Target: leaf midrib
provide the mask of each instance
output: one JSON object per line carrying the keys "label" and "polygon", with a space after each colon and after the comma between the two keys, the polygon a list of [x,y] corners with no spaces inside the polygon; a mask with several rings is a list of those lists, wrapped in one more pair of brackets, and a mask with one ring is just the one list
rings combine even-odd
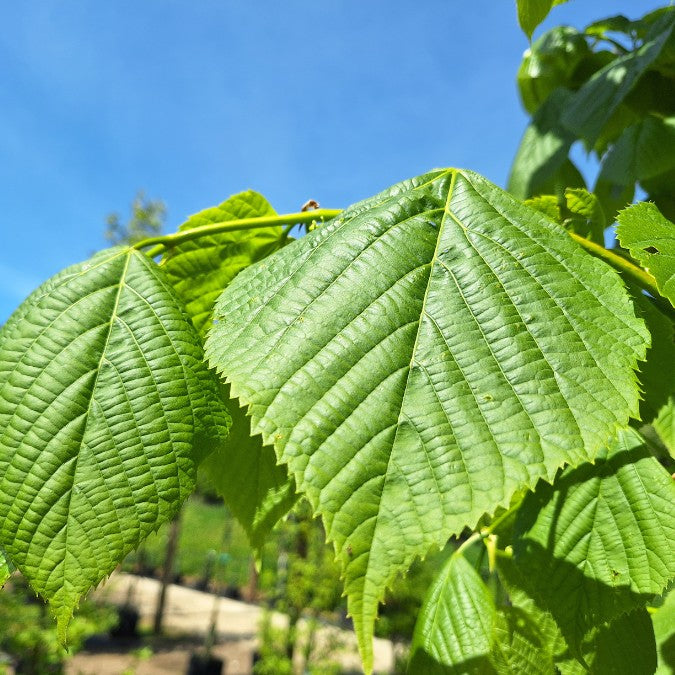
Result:
{"label": "leaf midrib", "polygon": [[[415,355],[421,331],[422,319],[425,314],[427,301],[430,289],[434,263],[438,257],[438,252],[447,216],[450,212],[449,206],[453,193],[458,171],[450,169],[447,173],[443,173],[432,180],[414,189],[419,189],[442,178],[451,172],[452,176],[445,202],[443,214],[438,229],[435,247],[429,265],[429,274],[419,315],[417,331],[411,352],[411,358],[401,400],[399,413],[396,424],[396,429],[389,454],[380,493],[380,503],[384,494],[390,474],[390,469],[398,436],[403,420],[404,414],[403,410],[407,392],[409,391],[410,376],[414,365]],[[368,580],[371,562],[373,558],[371,548],[363,576],[365,588]],[[375,541],[382,510],[378,508],[373,529],[372,540]],[[383,596],[384,591],[382,591],[376,596],[379,602]],[[361,613],[364,623],[364,627],[367,623],[364,616],[362,604]]]}
{"label": "leaf midrib", "polygon": [[[126,253],[126,260],[118,283],[118,287],[109,323],[108,332],[101,353],[94,380],[89,393],[85,424],[79,441],[80,447],[86,434],[96,389],[100,375],[103,363],[106,359],[106,355],[113,330],[113,326],[116,319],[120,300],[131,258],[134,250],[128,249]],[[76,456],[72,477],[72,484],[68,490],[68,494],[66,506],[66,520],[64,534],[64,548],[65,554],[63,558],[63,588],[68,577],[68,564],[70,548],[68,544],[69,525],[71,520],[71,508],[73,489],[78,470],[80,458],[82,454],[81,449]]]}

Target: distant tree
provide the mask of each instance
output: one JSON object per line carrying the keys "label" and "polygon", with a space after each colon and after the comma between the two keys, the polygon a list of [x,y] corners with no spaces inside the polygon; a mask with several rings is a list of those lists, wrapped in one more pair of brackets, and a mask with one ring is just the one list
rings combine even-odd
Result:
{"label": "distant tree", "polygon": [[106,219],[106,229],[104,233],[105,239],[113,245],[122,244],[133,244],[146,238],[160,233],[166,219],[166,204],[161,200],[154,200],[146,197],[143,191],[139,190],[133,200],[131,206],[131,217],[127,223],[122,223],[120,215],[115,212],[108,215]]}

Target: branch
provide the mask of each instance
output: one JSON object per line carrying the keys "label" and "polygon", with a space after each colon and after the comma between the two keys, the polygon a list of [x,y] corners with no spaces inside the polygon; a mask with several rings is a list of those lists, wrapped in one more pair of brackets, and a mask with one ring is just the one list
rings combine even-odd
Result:
{"label": "branch", "polygon": [[154,246],[148,253],[152,258],[165,250],[170,249],[180,244],[205,236],[227,232],[283,225],[292,225],[327,220],[337,216],[342,210],[322,209],[310,211],[273,216],[267,216],[226,221],[200,226],[187,230],[179,231],[175,233],[148,238],[134,244],[133,248],[140,249],[150,246]]}
{"label": "branch", "polygon": [[569,236],[579,244],[588,252],[604,261],[650,294],[660,309],[670,316],[673,316],[673,311],[669,304],[664,300],[658,288],[655,278],[648,272],[621,255],[603,247],[573,232],[568,232]]}

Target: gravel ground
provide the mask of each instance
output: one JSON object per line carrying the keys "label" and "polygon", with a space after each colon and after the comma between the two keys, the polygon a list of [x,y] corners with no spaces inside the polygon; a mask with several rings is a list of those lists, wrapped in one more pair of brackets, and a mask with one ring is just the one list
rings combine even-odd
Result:
{"label": "gravel ground", "polygon": [[[87,650],[74,656],[68,663],[67,675],[150,675],[186,673],[190,654],[200,648],[208,629],[215,599],[217,603],[217,643],[213,651],[215,655],[227,661],[222,675],[244,675],[251,673],[253,652],[257,644],[257,634],[264,610],[259,606],[216,596],[181,586],[171,585],[167,593],[163,638],[126,644],[104,640],[93,643]],[[140,612],[140,628],[151,627],[159,590],[159,582],[155,579],[116,573],[95,593],[95,597],[120,605],[125,603],[130,585],[134,585],[133,592],[134,603]],[[338,643],[340,647],[334,658],[347,672],[362,673],[354,633],[333,627],[326,626],[319,629],[316,640],[318,646]],[[374,645],[376,673],[391,673],[394,665],[394,647],[389,640],[375,639]],[[283,614],[273,614],[273,625],[282,626],[288,621]]]}

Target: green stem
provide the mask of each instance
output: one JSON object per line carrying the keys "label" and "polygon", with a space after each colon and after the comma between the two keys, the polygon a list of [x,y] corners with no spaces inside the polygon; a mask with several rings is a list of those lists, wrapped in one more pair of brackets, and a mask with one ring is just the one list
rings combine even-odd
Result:
{"label": "green stem", "polygon": [[133,248],[140,249],[150,246],[155,247],[148,252],[157,255],[162,252],[159,248],[160,244],[166,250],[188,241],[212,234],[274,226],[301,224],[330,219],[338,215],[342,210],[319,209],[315,210],[281,215],[239,219],[209,224],[170,234],[147,238],[135,244]]}
{"label": "green stem", "polygon": [[[166,250],[188,241],[212,234],[274,226],[287,226],[282,236],[287,237],[292,226],[331,219],[342,213],[340,209],[316,209],[318,210],[226,221],[201,226],[165,235],[160,235],[142,240],[134,245],[135,250],[153,246],[146,254],[150,257],[155,257]],[[661,301],[661,296],[654,277],[622,256],[570,231],[569,236],[590,253],[609,264],[652,295],[657,302]]]}
{"label": "green stem", "polygon": [[167,248],[162,244],[157,244],[145,253],[149,258],[154,258],[159,255],[163,253]]}
{"label": "green stem", "polygon": [[656,299],[662,298],[654,277],[644,270],[622,256],[591,241],[573,232],[569,232],[570,237],[583,247],[588,252],[606,262],[649,293]]}
{"label": "green stem", "polygon": [[483,536],[482,532],[474,532],[456,549],[453,555],[462,555],[466,549],[467,549],[475,543],[482,540]]}

